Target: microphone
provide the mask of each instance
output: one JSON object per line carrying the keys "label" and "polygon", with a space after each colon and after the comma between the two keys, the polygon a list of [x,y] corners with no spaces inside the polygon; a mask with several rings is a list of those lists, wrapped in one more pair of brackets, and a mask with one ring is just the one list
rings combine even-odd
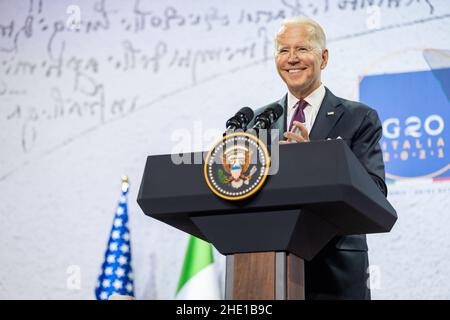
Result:
{"label": "microphone", "polygon": [[255,123],[252,128],[253,130],[257,131],[261,129],[270,129],[270,128],[274,122],[275,123],[283,113],[283,109],[277,102],[269,105],[268,106],[265,110],[256,117],[255,122]]}
{"label": "microphone", "polygon": [[232,117],[226,122],[226,132],[231,132],[236,130],[239,129],[245,130],[249,122],[253,119],[254,115],[254,113],[252,109],[248,107],[243,107]]}

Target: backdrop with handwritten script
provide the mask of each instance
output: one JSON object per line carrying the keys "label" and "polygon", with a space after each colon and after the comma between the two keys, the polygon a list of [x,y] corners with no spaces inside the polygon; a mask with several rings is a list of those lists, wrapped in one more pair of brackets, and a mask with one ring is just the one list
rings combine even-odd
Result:
{"label": "backdrop with handwritten script", "polygon": [[[424,49],[448,50],[450,5],[447,0],[399,0],[395,1],[343,0],[198,1],[102,0],[95,1],[5,0],[0,2],[0,244],[0,298],[91,299],[100,267],[120,190],[120,175],[127,174],[130,179],[130,224],[136,297],[140,299],[170,299],[174,296],[186,244],[186,234],[146,217],[137,206],[135,200],[147,155],[207,149],[223,129],[225,120],[243,106],[258,107],[278,99],[287,91],[273,64],[274,36],[283,18],[296,15],[307,15],[317,20],[326,30],[331,61],[323,73],[323,82],[337,95],[357,101],[360,78],[367,75],[431,70],[430,60],[425,58]],[[449,184],[444,181],[439,184],[426,182],[405,182],[390,186],[391,198],[399,213],[399,222],[390,234],[369,236],[372,282],[373,298],[450,298],[450,261],[450,237],[448,231]],[[216,253],[219,280],[223,286],[224,257]],[[432,63],[446,64],[449,58],[445,54]]]}

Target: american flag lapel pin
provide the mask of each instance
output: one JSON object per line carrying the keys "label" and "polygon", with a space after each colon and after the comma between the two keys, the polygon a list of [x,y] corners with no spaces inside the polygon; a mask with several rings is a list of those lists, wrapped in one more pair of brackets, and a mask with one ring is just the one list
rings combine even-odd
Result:
{"label": "american flag lapel pin", "polygon": [[330,111],[332,112],[327,112],[327,116],[334,116],[335,112],[334,114],[334,111]]}

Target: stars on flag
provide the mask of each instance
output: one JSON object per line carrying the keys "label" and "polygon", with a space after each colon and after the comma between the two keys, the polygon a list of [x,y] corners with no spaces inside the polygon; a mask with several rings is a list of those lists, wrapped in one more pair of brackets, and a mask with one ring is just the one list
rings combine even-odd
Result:
{"label": "stars on flag", "polygon": [[113,284],[114,288],[119,289],[123,288],[122,287],[122,281],[118,280],[115,280]]}
{"label": "stars on flag", "polygon": [[104,270],[105,275],[109,275],[108,276],[113,274],[113,269],[112,267],[109,267],[105,268],[105,272]]}
{"label": "stars on flag", "polygon": [[129,282],[126,286],[126,290],[129,292],[132,292],[133,290],[133,285],[130,283]]}
{"label": "stars on flag", "polygon": [[121,255],[117,261],[121,264],[119,265],[125,265],[123,264],[127,263],[127,258],[125,256]]}
{"label": "stars on flag", "polygon": [[105,258],[95,291],[96,299],[106,300],[114,293],[133,296],[134,294],[133,276],[131,262],[131,256],[130,237],[128,221],[128,215],[127,196],[128,188],[122,188],[122,194],[120,198],[119,203],[116,209],[109,240],[105,254]]}
{"label": "stars on flag", "polygon": [[114,224],[115,227],[121,227],[122,225],[122,219],[115,219]]}
{"label": "stars on flag", "polygon": [[123,268],[119,267],[116,271],[117,272],[115,272],[118,277],[123,277],[125,274],[125,270]]}
{"label": "stars on flag", "polygon": [[115,240],[119,238],[120,236],[120,231],[116,230],[112,232],[111,237],[111,238]]}

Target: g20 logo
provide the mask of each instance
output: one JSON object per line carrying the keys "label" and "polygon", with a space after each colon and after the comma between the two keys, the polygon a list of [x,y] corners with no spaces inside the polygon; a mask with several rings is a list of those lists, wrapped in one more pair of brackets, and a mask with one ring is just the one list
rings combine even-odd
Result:
{"label": "g20 logo", "polygon": [[[410,116],[403,120],[399,118],[395,117],[388,118],[383,121],[383,138],[381,142],[384,160],[388,169],[386,175],[389,178],[394,179],[409,178],[408,173],[421,174],[412,177],[424,176],[427,177],[433,177],[440,174],[449,168],[445,164],[445,122],[442,116],[435,114],[431,114],[422,119],[417,116]],[[429,170],[431,167],[432,171],[425,172],[424,170]]]}
{"label": "g20 logo", "polygon": [[437,136],[441,134],[444,130],[445,124],[443,118],[438,115],[434,114],[427,117],[423,123],[419,117],[415,116],[408,117],[404,122],[403,126],[402,126],[399,118],[390,118],[386,119],[383,123],[383,136],[388,139],[399,139],[401,135],[403,128],[403,133],[404,137],[420,138],[423,134],[422,129],[426,135],[431,136]]}
{"label": "g20 logo", "polygon": [[450,133],[447,122],[450,118],[450,87],[447,79],[450,79],[450,68],[445,69],[374,75],[364,77],[360,84],[360,100],[378,111],[383,127],[383,135],[381,143],[385,165],[386,177],[390,179],[429,178],[445,179],[450,177],[450,165],[448,159],[450,151],[449,143]]}

